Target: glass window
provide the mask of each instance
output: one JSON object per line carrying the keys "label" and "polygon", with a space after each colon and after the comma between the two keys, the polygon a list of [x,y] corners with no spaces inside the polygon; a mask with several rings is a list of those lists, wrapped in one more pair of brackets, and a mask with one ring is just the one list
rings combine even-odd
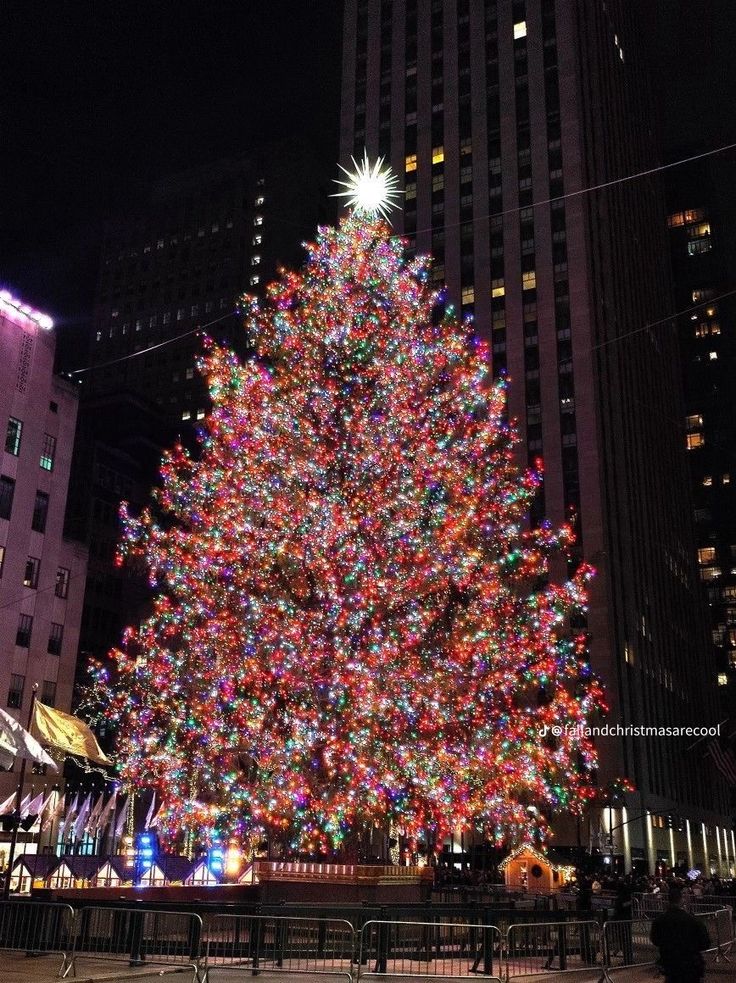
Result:
{"label": "glass window", "polygon": [[40,560],[35,557],[29,556],[26,562],[25,573],[23,582],[26,587],[34,589],[38,588],[38,582],[40,566]]}
{"label": "glass window", "polygon": [[462,288],[461,296],[461,300],[462,304],[474,303],[474,288],[471,286],[467,286]]}
{"label": "glass window", "polygon": [[505,293],[505,286],[503,278],[493,279],[491,285],[491,294],[493,298],[497,298],[504,297]]}
{"label": "glass window", "polygon": [[40,467],[45,470],[52,471],[54,462],[56,445],[56,438],[48,434],[44,434],[44,439],[40,461]]}
{"label": "glass window", "polygon": [[432,149],[432,164],[439,164],[444,162],[444,146],[437,146]]}
{"label": "glass window", "polygon": [[65,599],[68,595],[70,576],[70,571],[68,568],[58,567],[57,571],[55,589],[55,595],[60,598]]}
{"label": "glass window", "polygon": [[704,445],[705,441],[705,437],[702,433],[698,432],[696,433],[691,433],[686,435],[687,445],[687,449],[690,450],[698,448]]}
{"label": "glass window", "polygon": [[411,154],[406,156],[405,161],[405,171],[408,172],[416,171],[417,167],[417,154]]}
{"label": "glass window", "polygon": [[536,289],[536,275],[534,270],[530,270],[522,273],[522,289],[525,290]]}
{"label": "glass window", "polygon": [[686,417],[686,426],[688,430],[694,430],[699,428],[703,426],[703,418],[702,414],[691,414]]}
{"label": "glass window", "polygon": [[20,452],[22,429],[23,424],[20,420],[10,417],[8,421],[5,446],[5,451],[11,455],[18,456]]}
{"label": "glass window", "polygon": [[525,21],[519,21],[513,25],[513,36],[514,40],[518,40],[527,37],[527,27]]}
{"label": "glass window", "polygon": [[263,222],[263,216],[261,215],[255,215],[253,221],[253,225],[257,227],[262,226]]}
{"label": "glass window", "polygon": [[715,547],[711,546],[698,548],[698,558],[699,564],[703,565],[711,563],[715,560]]}
{"label": "glass window", "polygon": [[40,702],[47,706],[53,707],[55,705],[56,693],[56,682],[44,679],[41,690]]}
{"label": "glass window", "polygon": [[1,474],[0,479],[0,519],[5,519],[9,520],[11,516],[15,485],[15,480]]}
{"label": "glass window", "polygon": [[25,682],[25,675],[12,674],[10,680],[10,685],[8,693],[7,702],[7,707],[18,709],[22,707],[23,699],[23,693]]}
{"label": "glass window", "polygon": [[48,653],[55,655],[60,655],[62,646],[63,636],[63,624],[52,623],[47,648]]}
{"label": "glass window", "polygon": [[16,636],[16,645],[22,647],[29,648],[33,623],[33,619],[32,615],[20,614],[19,619]]}
{"label": "glass window", "polygon": [[35,531],[42,533],[45,531],[48,513],[49,497],[46,493],[37,490],[34,506],[31,528]]}

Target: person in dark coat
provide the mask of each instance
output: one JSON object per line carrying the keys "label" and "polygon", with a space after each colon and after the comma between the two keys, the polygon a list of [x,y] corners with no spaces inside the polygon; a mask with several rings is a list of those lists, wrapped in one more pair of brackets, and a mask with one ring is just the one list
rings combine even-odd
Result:
{"label": "person in dark coat", "polygon": [[615,928],[622,950],[623,958],[623,965],[630,965],[634,962],[633,953],[632,923],[633,911],[633,887],[630,874],[626,876],[619,884],[617,891],[614,906],[614,920],[619,923]]}
{"label": "person in dark coat", "polygon": [[676,886],[669,889],[669,909],[656,917],[652,926],[650,938],[652,943],[660,949],[660,964],[664,972],[666,983],[702,983],[705,971],[703,952],[710,947],[709,935],[703,922],[684,910],[682,906],[682,887]]}

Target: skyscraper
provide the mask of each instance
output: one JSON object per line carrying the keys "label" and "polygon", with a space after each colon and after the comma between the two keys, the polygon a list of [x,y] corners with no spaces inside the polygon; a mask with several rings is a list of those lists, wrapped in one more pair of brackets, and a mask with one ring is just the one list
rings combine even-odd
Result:
{"label": "skyscraper", "polygon": [[[510,414],[517,420],[522,457],[544,460],[545,483],[531,519],[572,520],[578,533],[578,552],[598,568],[587,619],[592,664],[606,682],[612,724],[659,727],[718,723],[715,680],[698,593],[690,519],[677,339],[663,319],[672,312],[661,189],[656,175],[618,182],[619,178],[652,168],[659,160],[647,99],[647,69],[633,0],[593,4],[578,0],[347,0],[344,35],[341,159],[347,165],[352,154],[384,155],[405,180],[406,206],[394,223],[412,252],[431,253],[433,282],[447,285],[447,297],[491,344],[493,373],[510,377]],[[613,861],[653,869],[657,862],[731,865],[736,845],[725,821],[725,790],[709,770],[705,741],[648,735],[601,738],[600,788],[612,790],[619,777],[631,780],[638,790],[601,812],[600,845],[613,841]],[[560,824],[559,844],[589,843],[587,834]]]}
{"label": "skyscraper", "polygon": [[[26,727],[33,686],[37,685],[37,698],[45,704],[70,711],[87,564],[87,550],[81,543],[64,538],[63,527],[78,403],[78,385],[53,375],[55,339],[50,319],[3,291],[0,295],[0,415],[4,434],[0,465],[0,704]],[[5,799],[18,783],[16,773],[0,774],[0,798]],[[48,779],[33,774],[29,766],[25,782],[35,782],[38,790]]]}

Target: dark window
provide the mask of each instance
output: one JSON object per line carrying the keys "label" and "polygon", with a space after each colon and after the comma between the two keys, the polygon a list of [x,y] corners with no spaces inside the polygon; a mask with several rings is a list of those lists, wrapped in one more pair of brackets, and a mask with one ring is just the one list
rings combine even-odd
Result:
{"label": "dark window", "polygon": [[23,425],[20,420],[10,417],[8,421],[5,446],[5,451],[17,457],[20,453],[22,430]]}
{"label": "dark window", "polygon": [[50,412],[57,414],[58,412],[58,403],[54,401],[51,401],[49,405]]}
{"label": "dark window", "polygon": [[45,532],[49,502],[49,495],[43,492],[37,490],[34,506],[32,525],[33,530],[41,533]]}
{"label": "dark window", "polygon": [[21,647],[28,648],[30,644],[33,623],[33,619],[32,615],[20,614],[16,637],[16,645]]}
{"label": "dark window", "polygon": [[40,559],[30,556],[27,559],[24,578],[23,582],[24,586],[35,589],[38,587],[38,583],[40,566]]}
{"label": "dark window", "polygon": [[70,570],[67,568],[59,567],[57,570],[55,590],[55,595],[60,598],[64,599],[67,598],[68,594],[70,575]]}
{"label": "dark window", "polygon": [[56,445],[56,438],[48,434],[44,434],[44,439],[42,451],[40,459],[40,467],[48,471],[53,470]]}
{"label": "dark window", "polygon": [[15,485],[14,479],[2,475],[0,478],[0,518],[9,520],[11,516]]}
{"label": "dark window", "polygon": [[25,675],[12,674],[8,693],[7,704],[8,707],[18,709],[22,707],[25,679]]}
{"label": "dark window", "polygon": [[56,693],[56,682],[47,680],[44,680],[42,685],[40,701],[45,705],[52,707],[55,705]]}
{"label": "dark window", "polygon": [[48,643],[47,652],[53,655],[60,655],[62,646],[63,634],[63,625],[55,623],[52,623]]}

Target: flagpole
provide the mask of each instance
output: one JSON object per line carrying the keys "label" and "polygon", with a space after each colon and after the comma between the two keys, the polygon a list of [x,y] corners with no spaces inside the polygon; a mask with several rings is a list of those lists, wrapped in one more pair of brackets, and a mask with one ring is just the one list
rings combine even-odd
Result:
{"label": "flagpole", "polygon": [[32,887],[37,875],[37,863],[39,854],[41,847],[42,832],[41,825],[42,827],[43,812],[45,811],[47,783],[44,783],[42,791],[42,807],[41,812],[38,816],[38,822],[39,826],[38,835],[38,841],[36,845],[36,851],[34,859],[34,866],[32,882]]}
{"label": "flagpole", "polygon": [[[25,756],[21,759],[21,766],[15,808],[15,816],[9,850],[7,872],[3,892],[3,898],[7,900],[10,894],[10,885],[20,823],[20,816],[23,784],[25,779],[27,760]],[[33,711],[36,700],[38,688],[38,683],[34,683],[32,687],[31,700],[29,709],[27,729],[30,731],[33,715]]]}

